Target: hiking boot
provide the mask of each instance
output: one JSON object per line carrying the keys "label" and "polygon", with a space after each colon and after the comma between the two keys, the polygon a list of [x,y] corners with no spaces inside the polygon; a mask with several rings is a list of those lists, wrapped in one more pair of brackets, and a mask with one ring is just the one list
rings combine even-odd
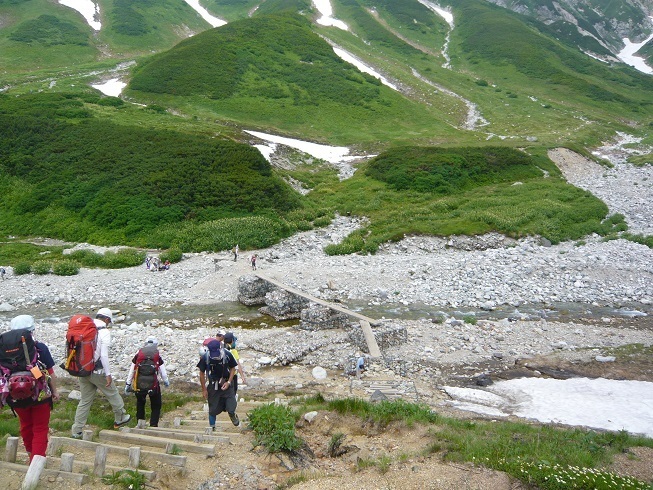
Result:
{"label": "hiking boot", "polygon": [[71,437],[75,439],[82,439],[83,433],[81,432],[77,432],[79,433],[73,433]]}
{"label": "hiking boot", "polygon": [[238,427],[240,425],[240,421],[238,415],[235,413],[229,413],[229,416],[234,426]]}
{"label": "hiking boot", "polygon": [[117,429],[122,426],[128,423],[131,419],[131,415],[129,414],[124,414],[121,419],[120,421],[115,421],[114,424],[114,429]]}

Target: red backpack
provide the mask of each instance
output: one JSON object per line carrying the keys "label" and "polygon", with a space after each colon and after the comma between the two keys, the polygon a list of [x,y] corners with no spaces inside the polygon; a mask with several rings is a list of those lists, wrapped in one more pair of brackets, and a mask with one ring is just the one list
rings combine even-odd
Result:
{"label": "red backpack", "polygon": [[84,315],[75,315],[69,320],[66,336],[66,359],[60,366],[72,376],[81,377],[89,376],[95,368],[94,354],[96,349],[98,329],[94,321],[91,317]]}

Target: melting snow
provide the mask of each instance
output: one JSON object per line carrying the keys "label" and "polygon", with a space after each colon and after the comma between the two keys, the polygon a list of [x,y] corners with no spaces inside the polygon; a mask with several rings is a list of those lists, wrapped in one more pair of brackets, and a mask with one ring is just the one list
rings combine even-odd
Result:
{"label": "melting snow", "polygon": [[625,38],[623,40],[625,46],[617,56],[625,63],[648,75],[653,73],[653,68],[647,65],[643,58],[634,55],[636,54],[641,47],[648,43],[653,37],[652,33],[647,39],[639,43],[632,43],[629,39]]}
{"label": "melting snow", "polygon": [[351,54],[344,50],[340,48],[334,46],[333,49],[336,54],[341,58],[357,67],[361,71],[371,75],[376,78],[380,80],[383,84],[393,89],[394,90],[399,91],[398,87],[389,81],[384,77],[370,67],[366,65],[360,60]]}
{"label": "melting snow", "polygon": [[92,84],[91,86],[102,92],[104,95],[118,97],[126,85],[127,84],[121,81],[122,80],[115,78],[117,79],[112,79],[102,84]]}
{"label": "melting snow", "polygon": [[204,8],[200,5],[199,0],[184,0],[187,4],[193,8],[201,17],[213,27],[218,27],[226,24],[227,22],[212,15]]}
{"label": "melting snow", "polygon": [[59,0],[60,4],[76,10],[85,18],[87,22],[94,30],[99,31],[101,28],[101,22],[99,21],[100,15],[99,5],[89,0]]}
{"label": "melting snow", "polygon": [[484,389],[445,387],[445,391],[453,398],[452,405],[460,409],[497,417],[513,415],[546,423],[556,423],[615,431],[624,430],[633,434],[642,434],[653,438],[653,383],[641,381],[576,378],[564,380],[537,378],[522,378],[506,381],[501,381]]}
{"label": "melting snow", "polygon": [[322,16],[317,21],[318,24],[325,26],[334,26],[346,31],[348,30],[347,24],[340,20],[336,19],[332,17],[333,13],[332,7],[329,0],[312,0],[313,5],[315,6]]}

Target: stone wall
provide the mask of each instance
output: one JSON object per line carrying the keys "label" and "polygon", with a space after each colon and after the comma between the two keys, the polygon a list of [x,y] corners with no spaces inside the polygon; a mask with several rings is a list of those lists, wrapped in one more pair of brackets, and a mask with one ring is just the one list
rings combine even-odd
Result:
{"label": "stone wall", "polygon": [[302,309],[308,305],[309,300],[291,293],[285,290],[278,289],[268,292],[265,296],[265,306],[258,310],[262,313],[272,316],[276,321],[280,321],[300,318]]}
{"label": "stone wall", "polygon": [[266,304],[265,297],[267,293],[277,289],[274,285],[253,275],[240,276],[238,280],[238,301],[247,306],[262,305]]}
{"label": "stone wall", "polygon": [[346,328],[350,322],[349,316],[343,313],[334,310],[326,306],[315,303],[310,303],[307,307],[301,310],[301,312],[299,328],[312,331],[326,329]]}

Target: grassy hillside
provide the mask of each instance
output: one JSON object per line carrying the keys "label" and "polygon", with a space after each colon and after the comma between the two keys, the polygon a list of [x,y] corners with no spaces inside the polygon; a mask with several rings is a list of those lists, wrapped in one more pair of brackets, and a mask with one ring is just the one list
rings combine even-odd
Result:
{"label": "grassy hillside", "polygon": [[37,95],[16,100],[0,96],[0,163],[0,180],[2,189],[0,229],[6,233],[55,236],[75,241],[88,240],[103,243],[124,241],[142,245],[156,245],[156,230],[163,225],[184,222],[202,222],[224,218],[285,213],[299,206],[299,199],[295,192],[271,171],[269,164],[255,148],[238,143],[174,132],[113,125],[90,117],[81,99]]}
{"label": "grassy hillside", "polygon": [[516,237],[532,234],[541,235],[556,243],[563,240],[577,239],[594,232],[604,235],[625,229],[622,216],[607,218],[607,206],[589,193],[566,183],[553,163],[537,152],[530,154],[507,148],[450,148],[408,147],[392,149],[371,160],[362,171],[344,182],[320,184],[308,198],[317,203],[328,204],[341,213],[365,216],[371,220],[367,227],[352,234],[341,244],[327,247],[329,253],[375,252],[382,242],[402,239],[405,235],[416,234],[447,236],[453,234],[480,234],[493,231]]}
{"label": "grassy hillside", "polygon": [[101,29],[97,31],[90,26],[80,13],[73,9],[48,0],[1,0],[0,5],[0,73],[16,73],[74,66],[78,66],[110,57],[119,60],[142,54],[169,48],[191,33],[200,32],[211,27],[189,6],[183,1],[163,0],[139,0],[134,2],[125,0],[99,0]]}
{"label": "grassy hillside", "polygon": [[322,38],[314,34],[308,21],[299,15],[262,15],[230,24],[201,34],[185,41],[168,51],[152,57],[137,67],[129,85],[129,95],[140,100],[150,100],[165,105],[171,104],[181,108],[187,113],[193,113],[199,107],[211,110],[216,114],[249,126],[273,128],[310,139],[329,139],[351,143],[375,139],[388,139],[408,133],[448,133],[452,130],[439,119],[439,110],[408,100],[373,77],[363,73],[339,58]]}
{"label": "grassy hillside", "polygon": [[[584,150],[610,138],[618,129],[646,137],[653,119],[653,85],[650,78],[631,69],[610,67],[579,53],[578,46],[556,39],[557,29],[479,0],[451,0],[454,31],[441,16],[415,0],[333,0],[334,15],[350,27],[346,30],[314,24],[317,12],[308,0],[269,0],[258,6],[249,1],[215,0],[205,6],[230,23],[212,30],[185,2],[101,0],[102,31],[94,32],[74,10],[40,0],[0,0],[0,85],[7,94],[0,96],[0,233],[54,236],[70,240],[200,250],[266,246],[297,230],[325,225],[335,211],[370,217],[370,225],[328,252],[375,251],[379,244],[411,233],[445,235],[482,233],[494,230],[514,236],[537,233],[555,241],[580,238],[587,233],[609,234],[625,229],[621,216],[607,217],[607,207],[594,197],[565,183],[545,154],[548,147],[562,145]],[[295,168],[275,169],[249,144],[252,138],[241,129],[252,129],[329,144],[349,145],[379,156],[361,167],[353,178],[339,183],[333,169],[300,154],[288,157]],[[394,90],[335,55],[331,45],[341,46],[396,85]],[[117,75],[130,83],[122,98],[103,97],[88,85]],[[315,190],[303,198],[283,179],[292,178]],[[136,60],[135,67],[114,71],[117,61]],[[481,116],[476,127],[467,126],[472,108]]]}

